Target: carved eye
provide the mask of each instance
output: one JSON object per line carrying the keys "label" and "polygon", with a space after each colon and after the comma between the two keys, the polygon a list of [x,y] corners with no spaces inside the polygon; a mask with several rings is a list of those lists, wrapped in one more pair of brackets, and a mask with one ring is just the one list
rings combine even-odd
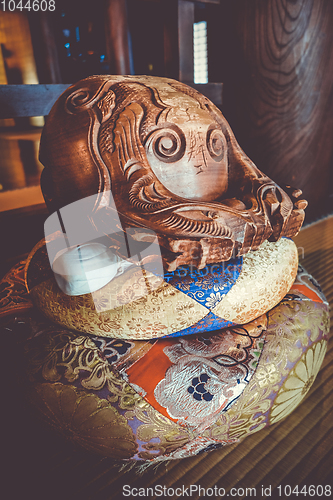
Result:
{"label": "carved eye", "polygon": [[211,156],[214,161],[219,162],[223,159],[225,153],[226,145],[226,141],[224,136],[221,130],[215,129],[209,129],[207,133],[207,148]]}
{"label": "carved eye", "polygon": [[170,126],[169,124],[163,128],[156,129],[149,137],[147,142],[147,146],[152,149],[155,156],[160,160],[167,163],[172,163],[176,162],[182,158],[185,152],[185,139],[184,135],[180,129],[174,125]]}

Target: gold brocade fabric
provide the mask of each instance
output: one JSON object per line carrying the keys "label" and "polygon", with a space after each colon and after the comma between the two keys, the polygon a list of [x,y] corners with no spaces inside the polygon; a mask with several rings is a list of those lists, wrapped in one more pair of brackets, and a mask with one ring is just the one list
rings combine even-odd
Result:
{"label": "gold brocade fabric", "polygon": [[[78,329],[83,332],[110,337],[114,337],[116,331],[117,338],[130,338],[141,339],[154,338],[170,334],[188,327],[205,317],[208,310],[170,285],[163,283],[158,289],[140,299],[101,313],[96,309],[95,304],[106,304],[109,299],[107,285],[94,294],[94,301],[90,295],[75,297],[70,297],[61,292],[53,278],[48,280],[36,286],[31,292],[35,304],[52,320],[66,327]],[[171,309],[175,314],[168,314]]]}
{"label": "gold brocade fabric", "polygon": [[270,424],[278,421],[293,411],[305,396],[314,381],[322,362],[326,349],[329,326],[329,317],[327,303],[321,304],[307,300],[298,301],[296,295],[293,300],[285,300],[268,313],[268,324],[265,346],[256,372],[240,398],[230,410],[219,418],[216,423],[204,434],[216,439],[239,439],[259,430]]}
{"label": "gold brocade fabric", "polygon": [[[275,243],[265,242],[256,252],[250,252],[244,256],[242,268],[239,276],[232,288],[223,297],[220,291],[215,292],[214,285],[205,305],[179,289],[151,274],[149,278],[152,288],[149,293],[145,293],[145,284],[141,273],[130,269],[93,294],[74,296],[65,295],[59,288],[48,266],[45,247],[40,243],[30,255],[26,272],[28,288],[35,304],[48,318],[65,327],[105,337],[130,338],[138,340],[164,337],[168,335],[182,335],[190,327],[194,327],[193,332],[206,331],[209,321],[220,319],[221,325],[210,329],[217,329],[230,324],[246,324],[265,313],[277,304],[291,287],[297,272],[297,250],[295,244],[289,239],[283,238]],[[208,280],[198,280],[198,286],[203,287]],[[198,288],[199,294],[203,292]]]}
{"label": "gold brocade fabric", "polygon": [[[70,439],[91,451],[120,460],[160,460],[181,458],[198,454],[236,441],[282,419],[299,404],[311,387],[325,354],[329,326],[328,305],[315,281],[301,268],[290,291],[280,303],[260,319],[246,325],[193,336],[154,340],[148,342],[95,337],[62,328],[53,324],[33,310],[17,320],[13,315],[9,331],[20,325],[20,343],[24,350],[23,356],[26,367],[26,395],[49,423]],[[212,406],[215,397],[222,398],[223,394],[231,400],[205,415],[205,408]],[[228,391],[242,383],[240,393]],[[197,422],[186,416],[197,414]]]}
{"label": "gold brocade fabric", "polygon": [[89,337],[65,330],[57,330],[51,331],[49,326],[41,324],[39,335],[28,342],[25,347],[25,356],[28,366],[27,370],[30,382],[28,392],[29,398],[54,427],[67,435],[72,440],[89,450],[118,459],[150,459],[169,453],[190,440],[191,434],[189,430],[180,426],[163,416],[134,391],[122,377],[114,371],[95,344]]}
{"label": "gold brocade fabric", "polygon": [[289,290],[295,279],[297,272],[298,261],[297,254],[297,249],[292,240],[284,238],[275,243],[264,242],[258,251],[250,252],[244,256],[242,271],[235,285],[226,296],[213,310],[214,313],[226,319],[238,324],[243,324],[248,322],[273,308],[285,295]]}

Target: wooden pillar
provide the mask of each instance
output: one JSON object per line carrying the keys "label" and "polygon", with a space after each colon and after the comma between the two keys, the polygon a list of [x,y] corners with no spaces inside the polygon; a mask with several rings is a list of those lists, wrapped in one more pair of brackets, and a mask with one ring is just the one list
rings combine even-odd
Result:
{"label": "wooden pillar", "polygon": [[38,12],[29,12],[29,21],[31,36],[39,82],[42,83],[62,83],[58,54],[53,28],[50,17],[50,13],[39,11]]}
{"label": "wooden pillar", "polygon": [[242,147],[259,168],[279,183],[295,185],[303,190],[304,197],[309,201],[307,221],[322,215],[330,208],[327,204],[329,196],[333,192],[330,174],[333,157],[333,50],[333,2],[326,0],[236,0],[231,8],[228,2],[223,0],[223,9],[221,15],[221,30],[225,27],[225,38],[221,46],[221,64],[226,66],[223,76],[224,86],[224,111],[231,124]]}
{"label": "wooden pillar", "polygon": [[107,56],[110,66],[110,72],[113,73],[122,75],[133,74],[133,67],[129,33],[127,15],[127,9],[126,0],[106,0],[106,19],[105,23]]}
{"label": "wooden pillar", "polygon": [[[33,84],[38,83],[38,79],[30,33],[30,28],[26,13],[19,12],[2,12],[0,20],[2,52],[3,61],[0,61],[0,74],[2,74],[1,83],[18,84]],[[32,141],[22,144],[21,141],[1,139],[0,174],[0,182],[4,190],[21,188],[31,183],[38,183],[39,176],[42,166],[38,159],[38,153],[39,141]],[[34,117],[27,119],[15,119],[16,125],[23,126],[35,125],[41,127],[44,123],[43,117]],[[12,126],[6,122],[5,126]]]}
{"label": "wooden pillar", "polygon": [[163,36],[164,34],[164,76],[170,78],[179,79],[179,57],[178,34],[178,0],[162,0]]}
{"label": "wooden pillar", "polygon": [[[0,137],[0,149],[1,153],[0,158],[0,193],[2,191],[25,187],[26,183],[26,178],[23,164],[21,158],[19,144],[17,140],[9,141]],[[4,55],[9,56],[11,45],[10,37],[13,15],[10,19],[8,13],[3,13],[0,17],[0,40],[1,44],[0,61],[0,84],[8,84],[8,79],[6,69],[5,58]],[[13,119],[2,119],[0,122],[0,128],[11,128],[15,126],[15,123]]]}
{"label": "wooden pillar", "polygon": [[194,3],[186,0],[163,0],[164,43],[164,64],[165,68],[164,73],[166,77],[173,78],[181,81],[194,82],[193,40]]}
{"label": "wooden pillar", "polygon": [[195,9],[195,3],[184,0],[178,0],[178,32],[179,54],[179,80],[185,82],[194,82],[194,64],[193,41],[194,7]]}

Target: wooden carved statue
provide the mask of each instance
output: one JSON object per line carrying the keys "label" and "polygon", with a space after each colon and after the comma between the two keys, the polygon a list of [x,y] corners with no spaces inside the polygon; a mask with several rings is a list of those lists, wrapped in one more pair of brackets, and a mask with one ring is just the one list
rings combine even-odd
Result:
{"label": "wooden carved statue", "polygon": [[45,167],[42,177],[42,190],[48,206],[52,212],[73,202],[96,194],[89,218],[92,225],[108,234],[108,223],[117,209],[123,227],[135,228],[133,235],[149,229],[157,235],[166,269],[172,271],[181,265],[191,264],[200,269],[210,263],[221,262],[257,249],[264,240],[276,241],[282,236],[293,237],[301,227],[307,202],[299,199],[302,191],[289,188],[283,190],[257,168],[241,149],[221,112],[205,97],[195,90],[174,80],[163,78],[136,76],[103,76],[92,76],[70,87],[58,100],[51,111],[42,135],[40,158]]}

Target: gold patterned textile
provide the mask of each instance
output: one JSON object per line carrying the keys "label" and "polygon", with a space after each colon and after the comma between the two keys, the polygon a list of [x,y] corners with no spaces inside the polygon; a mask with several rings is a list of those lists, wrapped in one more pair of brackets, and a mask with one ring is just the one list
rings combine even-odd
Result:
{"label": "gold patterned textile", "polygon": [[[328,305],[317,284],[310,275],[300,268],[297,279],[289,292],[279,304],[267,313],[262,321],[258,319],[249,325],[226,330],[219,341],[219,332],[148,341],[148,342],[95,337],[61,328],[41,316],[36,309],[17,319],[14,315],[9,326],[14,335],[17,327],[20,333],[17,337],[23,348],[26,374],[25,387],[27,397],[50,424],[66,437],[93,452],[120,460],[140,460],[157,461],[182,458],[230,444],[284,418],[301,402],[312,385],[325,355],[329,326]],[[202,412],[200,425],[194,426],[192,420],[180,418],[182,409],[175,400],[173,406],[174,418],[166,412],[162,413],[162,406],[177,386],[178,374],[185,377],[187,372],[181,368],[199,364],[212,369],[213,361],[225,365],[228,357],[231,369],[235,360],[243,365],[247,350],[252,353],[249,360],[254,372],[232,404],[206,416]],[[193,370],[187,380],[191,381],[189,395],[197,394],[200,401],[208,393],[208,404],[215,394],[209,384],[210,371],[206,380]],[[155,392],[160,407],[147,399],[145,379],[152,382],[153,387],[163,387]],[[236,332],[240,340],[236,347],[230,342],[228,330]],[[164,369],[157,353],[161,352],[168,361]],[[142,361],[148,361],[141,372],[137,369]],[[262,345],[249,341],[257,336]],[[168,370],[177,376],[168,377]]]}
{"label": "gold patterned textile", "polygon": [[278,421],[288,415],[303,399],[314,381],[323,360],[327,344],[329,328],[328,302],[318,303],[301,296],[292,289],[293,293],[268,313],[268,325],[265,346],[255,374],[239,399],[229,411],[221,416],[218,421],[205,431],[206,437],[223,440],[228,439],[239,439],[259,430],[270,424]]}
{"label": "gold patterned textile", "polygon": [[0,286],[0,317],[3,317],[15,313],[13,312],[19,313],[27,311],[33,307],[33,304],[30,296],[26,289],[25,282],[24,271],[26,263],[25,261],[21,261],[6,274],[1,281]]}
{"label": "gold patterned textile", "polygon": [[110,403],[91,394],[78,389],[74,386],[57,383],[51,384],[45,384],[36,384],[30,391],[29,395],[41,412],[45,415],[49,422],[59,430],[70,435],[71,440],[89,450],[107,456],[119,459],[125,459],[130,457],[138,450],[133,433],[127,423],[126,418],[122,417]]}
{"label": "gold patterned textile", "polygon": [[[148,403],[114,370],[91,338],[70,331],[53,328],[41,321],[38,335],[25,343],[25,358],[27,365],[27,374],[29,379],[28,396],[44,417],[59,431],[85,448],[100,454],[118,459],[142,459],[149,460],[170,452],[189,441],[191,432],[163,416]],[[30,320],[26,319],[28,331],[31,327]]]}
{"label": "gold patterned textile", "polygon": [[[259,249],[244,256],[242,268],[238,279],[225,296],[213,288],[205,305],[179,289],[164,281],[160,284],[160,278],[151,274],[148,281],[152,284],[152,290],[145,294],[142,274],[131,268],[92,295],[70,296],[64,294],[57,285],[48,264],[45,247],[42,242],[36,246],[29,257],[26,272],[27,287],[35,304],[48,318],[65,327],[105,337],[130,338],[138,340],[156,338],[178,334],[194,325],[194,332],[207,329],[207,320],[211,314],[225,322],[223,326],[230,324],[246,324],[265,313],[277,304],[291,287],[297,272],[297,250],[295,244],[287,238],[283,238],[277,242],[264,242]],[[209,280],[197,279],[198,287],[204,287]],[[198,324],[203,319],[202,325]]]}
{"label": "gold patterned textile", "polygon": [[322,364],[327,348],[327,342],[323,340],[313,344],[302,356],[300,360],[298,361],[279,391],[274,401],[274,403],[270,413],[270,423],[275,423],[293,411],[298,405],[307,393],[314,381]]}
{"label": "gold patterned textile", "polygon": [[[283,418],[298,405],[311,387],[325,354],[329,324],[327,303],[311,301],[293,288],[283,301],[267,314],[267,327],[264,347],[253,375],[235,402],[215,416],[215,422],[209,424],[210,416],[206,420],[206,424],[194,428],[190,421],[176,422],[162,414],[147,401],[141,387],[133,382],[129,368],[138,366],[139,361],[150,355],[152,372],[146,374],[147,378],[154,376],[154,353],[152,349],[161,341],[148,342],[100,339],[57,328],[47,323],[42,324],[37,335],[26,343],[25,358],[28,363],[28,373],[35,404],[52,424],[76,442],[100,454],[126,459],[151,460],[177,459],[189,456],[237,441]],[[163,339],[163,343],[170,342],[169,354],[175,362],[183,356],[178,347],[179,341],[190,353],[194,348],[194,336],[177,339]],[[102,447],[100,437],[107,427],[98,434],[99,420],[104,415],[115,424]],[[82,412],[88,403],[94,417],[87,417],[87,436],[82,432],[81,421],[76,415],[82,405]],[[212,341],[205,347],[217,352],[215,347],[216,335],[208,334],[202,338]],[[113,450],[117,437],[126,436],[121,449]],[[204,363],[208,362],[208,351],[201,354]],[[61,409],[67,398],[70,409]],[[144,345],[149,346],[142,351]]]}
{"label": "gold patterned textile", "polygon": [[275,243],[265,242],[261,245],[260,249],[254,252],[250,252],[244,256],[243,266],[239,277],[236,284],[225,297],[213,310],[214,313],[226,319],[238,324],[243,324],[248,322],[273,308],[285,295],[289,290],[295,279],[297,272],[298,261],[296,245],[289,239],[284,238]]}

